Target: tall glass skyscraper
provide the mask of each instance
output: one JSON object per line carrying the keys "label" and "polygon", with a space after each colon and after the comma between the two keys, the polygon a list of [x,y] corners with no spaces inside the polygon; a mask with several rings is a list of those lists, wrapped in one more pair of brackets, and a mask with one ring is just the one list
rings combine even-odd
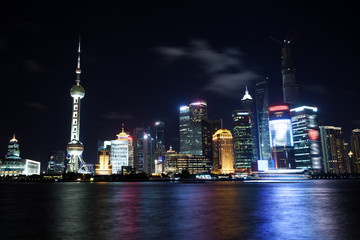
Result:
{"label": "tall glass skyscraper", "polygon": [[182,106],[180,109],[180,153],[186,154],[201,155],[203,154],[202,141],[202,125],[201,123],[202,119],[207,117],[207,104],[202,101],[192,103],[188,106]]}
{"label": "tall glass skyscraper", "polygon": [[317,121],[317,108],[313,107],[305,106],[301,106],[290,110],[291,114],[292,126],[293,131],[294,151],[296,162],[296,168],[300,169],[309,170],[321,170],[322,168],[320,136]]}
{"label": "tall glass skyscraper", "polygon": [[236,110],[232,112],[233,126],[233,135],[235,167],[235,171],[241,172],[250,171],[251,167],[251,163],[254,162],[253,151],[253,143],[251,127],[251,118],[249,110]]}
{"label": "tall glass skyscraper", "polygon": [[258,142],[259,150],[259,159],[266,160],[270,161],[271,159],[270,136],[269,138],[269,127],[268,106],[269,102],[268,95],[268,86],[267,81],[263,81],[256,84],[255,99],[256,103],[257,117]]}

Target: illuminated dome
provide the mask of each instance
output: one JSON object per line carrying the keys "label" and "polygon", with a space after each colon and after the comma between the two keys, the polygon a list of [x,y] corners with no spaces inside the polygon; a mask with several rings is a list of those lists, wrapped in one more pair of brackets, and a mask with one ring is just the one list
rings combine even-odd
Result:
{"label": "illuminated dome", "polygon": [[230,131],[226,129],[219,129],[213,136],[214,139],[217,135],[222,136],[219,138],[232,138],[232,135]]}
{"label": "illuminated dome", "polygon": [[70,95],[73,97],[78,97],[83,98],[85,94],[85,92],[84,88],[80,85],[75,85],[71,88],[70,93]]}

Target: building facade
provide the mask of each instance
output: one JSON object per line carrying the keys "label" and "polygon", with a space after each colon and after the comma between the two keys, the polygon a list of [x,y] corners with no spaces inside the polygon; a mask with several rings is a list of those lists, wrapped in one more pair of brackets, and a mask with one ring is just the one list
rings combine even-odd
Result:
{"label": "building facade", "polygon": [[208,173],[210,170],[211,166],[209,163],[209,158],[208,160],[205,156],[199,155],[186,154],[172,153],[168,153],[166,154],[165,165],[165,172],[166,174],[173,173],[180,173],[184,170],[189,171],[190,174]]}

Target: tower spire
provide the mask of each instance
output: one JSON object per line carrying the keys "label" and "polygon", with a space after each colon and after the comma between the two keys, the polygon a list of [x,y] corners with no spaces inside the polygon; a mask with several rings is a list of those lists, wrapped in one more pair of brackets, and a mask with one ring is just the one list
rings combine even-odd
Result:
{"label": "tower spire", "polygon": [[80,83],[80,76],[81,72],[80,65],[80,57],[81,49],[80,51],[81,36],[79,36],[78,52],[77,64],[76,73],[77,74],[76,77],[76,84],[79,85]]}
{"label": "tower spire", "polygon": [[124,133],[124,123],[122,123],[122,133]]}
{"label": "tower spire", "polygon": [[242,101],[247,100],[247,99],[252,100],[252,98],[248,91],[248,89],[246,85],[245,93],[242,99],[241,98]]}

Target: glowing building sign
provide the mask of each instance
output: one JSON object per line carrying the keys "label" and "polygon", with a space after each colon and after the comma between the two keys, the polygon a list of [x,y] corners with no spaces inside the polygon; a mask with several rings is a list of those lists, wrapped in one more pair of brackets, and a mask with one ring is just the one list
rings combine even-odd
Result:
{"label": "glowing building sign", "polygon": [[277,106],[272,106],[268,108],[269,112],[280,111],[285,111],[289,110],[289,106],[287,105],[275,105]]}
{"label": "glowing building sign", "polygon": [[270,143],[271,147],[284,147],[293,146],[292,126],[291,121],[290,119],[275,119],[277,120],[273,120],[269,121],[270,137]]}

